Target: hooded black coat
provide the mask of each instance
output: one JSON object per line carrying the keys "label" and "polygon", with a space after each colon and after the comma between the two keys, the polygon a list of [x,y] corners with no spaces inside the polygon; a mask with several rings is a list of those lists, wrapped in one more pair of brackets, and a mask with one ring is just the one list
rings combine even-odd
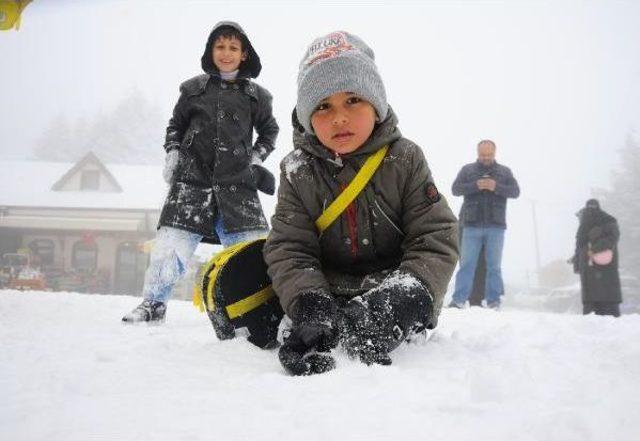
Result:
{"label": "hooded black coat", "polygon": [[[580,224],[576,236],[576,248],[574,258],[574,269],[580,274],[582,298],[583,303],[600,302],[620,303],[622,299],[620,281],[618,269],[618,252],[617,245],[620,235],[617,220],[613,217],[599,208],[584,208],[579,212]],[[607,265],[600,265],[590,262],[589,251],[596,253],[606,250],[613,250],[613,260]]]}
{"label": "hooded black coat", "polygon": [[[177,148],[180,152],[180,159],[160,216],[159,225],[183,229],[203,236],[213,243],[219,243],[214,226],[217,215],[221,217],[225,232],[231,233],[262,229],[268,227],[257,193],[255,168],[251,167],[252,157],[258,156],[262,161],[273,151],[279,129],[272,112],[272,98],[268,91],[249,79],[258,77],[261,69],[260,59],[247,37],[243,39],[243,50],[247,50],[248,58],[241,65],[236,81],[231,82],[223,81],[212,59],[212,46],[222,27],[227,26],[233,27],[246,37],[240,26],[232,22],[219,22],[210,33],[200,62],[205,73],[181,83],[179,98],[167,127],[164,149],[168,152]],[[253,142],[254,127],[258,135],[257,140]]]}

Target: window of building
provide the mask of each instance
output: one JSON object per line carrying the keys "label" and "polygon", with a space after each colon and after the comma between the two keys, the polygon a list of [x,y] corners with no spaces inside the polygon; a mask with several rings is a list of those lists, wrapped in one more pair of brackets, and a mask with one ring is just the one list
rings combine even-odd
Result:
{"label": "window of building", "polygon": [[143,253],[139,244],[135,242],[123,242],[118,245],[116,255],[115,278],[115,292],[119,293],[128,294],[138,292],[143,288],[144,275],[147,264],[147,256]]}
{"label": "window of building", "polygon": [[31,251],[37,258],[38,264],[44,266],[50,266],[54,264],[54,256],[55,246],[53,240],[49,239],[35,239],[29,243],[29,247]]}
{"label": "window of building", "polygon": [[95,170],[83,170],[81,175],[80,190],[99,190],[99,181],[100,175],[99,171]]}
{"label": "window of building", "polygon": [[96,269],[97,265],[98,248],[95,242],[89,242],[85,240],[74,242],[72,254],[72,265],[74,269],[85,271],[92,271]]}

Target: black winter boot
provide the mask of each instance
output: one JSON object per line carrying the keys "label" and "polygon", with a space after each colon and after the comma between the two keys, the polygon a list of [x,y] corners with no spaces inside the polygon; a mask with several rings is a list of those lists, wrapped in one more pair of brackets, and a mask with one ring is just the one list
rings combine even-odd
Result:
{"label": "black winter boot", "polygon": [[166,305],[163,303],[145,299],[143,302],[122,318],[122,321],[126,323],[155,322],[164,322],[166,311]]}

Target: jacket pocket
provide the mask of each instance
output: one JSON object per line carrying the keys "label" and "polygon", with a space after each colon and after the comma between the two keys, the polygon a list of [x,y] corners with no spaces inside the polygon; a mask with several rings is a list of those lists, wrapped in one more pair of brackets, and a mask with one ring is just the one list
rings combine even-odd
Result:
{"label": "jacket pocket", "polygon": [[250,143],[243,139],[241,142],[242,145],[247,158],[249,162],[250,163],[251,163],[253,150],[253,146]]}
{"label": "jacket pocket", "polygon": [[506,213],[506,204],[500,203],[494,203],[491,210],[492,216],[492,221],[495,223],[501,224],[505,223]]}
{"label": "jacket pocket", "polygon": [[475,201],[466,202],[463,207],[463,220],[466,222],[478,222],[480,216],[479,214],[480,206],[479,202]]}
{"label": "jacket pocket", "polygon": [[374,205],[378,212],[382,217],[382,219],[386,222],[398,233],[402,236],[406,236],[402,230],[399,226],[399,219],[395,216],[390,208],[384,209],[383,205],[387,206],[384,202],[380,202],[377,197],[374,201]]}
{"label": "jacket pocket", "polygon": [[181,147],[182,150],[188,150],[191,146],[194,140],[194,139],[198,132],[195,130],[193,130],[184,138]]}

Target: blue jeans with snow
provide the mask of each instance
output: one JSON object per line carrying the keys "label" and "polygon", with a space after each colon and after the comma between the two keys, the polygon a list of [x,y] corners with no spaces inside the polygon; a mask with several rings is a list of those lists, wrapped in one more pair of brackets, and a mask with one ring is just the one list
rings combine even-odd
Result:
{"label": "blue jeans with snow", "polygon": [[486,269],[485,296],[487,304],[495,304],[500,302],[500,296],[503,291],[503,282],[501,272],[501,261],[505,229],[497,227],[468,227],[464,226],[462,234],[462,240],[460,258],[460,266],[456,278],[453,301],[461,304],[467,301],[472,290],[474,277],[480,251],[484,244],[485,250]]}
{"label": "blue jeans with snow", "polygon": [[[158,232],[154,246],[151,252],[149,266],[145,273],[143,292],[144,299],[165,303],[169,300],[174,286],[185,274],[187,265],[194,253],[203,236],[186,231],[170,227],[161,227]],[[267,235],[268,230],[257,230],[235,233],[224,233],[221,218],[217,218],[215,226],[216,232],[222,244],[225,248],[240,242],[258,239]]]}

